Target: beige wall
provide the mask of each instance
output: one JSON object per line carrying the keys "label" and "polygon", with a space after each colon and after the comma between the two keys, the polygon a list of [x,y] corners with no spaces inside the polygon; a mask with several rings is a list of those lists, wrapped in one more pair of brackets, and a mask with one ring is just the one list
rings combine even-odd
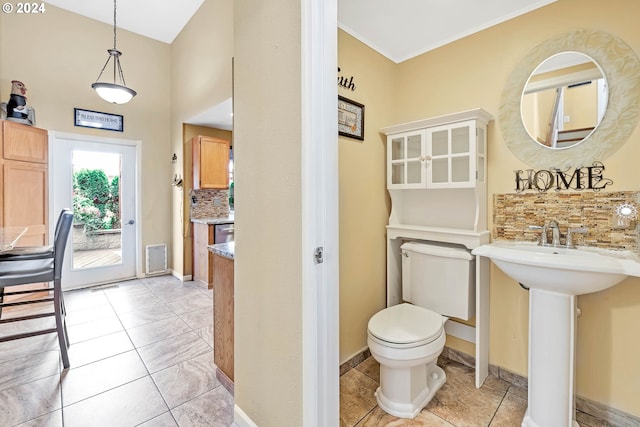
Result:
{"label": "beige wall", "polygon": [[302,426],[302,326],[301,155],[301,2],[291,0],[275,0],[268,2],[234,0],[234,56],[235,60],[234,127],[236,234],[235,281],[235,402],[260,427]]}
{"label": "beige wall", "polygon": [[[171,247],[171,214],[167,208],[170,203],[171,180],[169,138],[170,92],[169,68],[170,46],[123,30],[118,30],[118,47],[123,53],[121,61],[127,84],[139,93],[130,103],[123,105],[110,104],[99,98],[91,87],[108,56],[106,50],[113,47],[113,27],[63,10],[47,4],[46,13],[37,15],[0,14],[0,100],[8,101],[12,79],[22,80],[28,88],[28,103],[36,109],[37,126],[49,130],[104,137],[142,141],[142,186],[141,190],[142,246],[166,242]],[[124,115],[124,133],[74,127],[74,107]]]}
{"label": "beige wall", "polygon": [[[233,2],[229,0],[205,0],[203,4],[174,41],[171,46],[171,116],[170,131],[172,152],[178,153],[178,162],[174,165],[173,172],[181,175],[190,182],[190,152],[185,152],[183,124],[189,122],[191,118],[223,102],[232,96],[233,19]],[[191,250],[192,244],[188,211],[188,186],[180,188],[174,187],[172,195],[172,210],[173,268],[177,275],[191,275]]]}
{"label": "beige wall", "polygon": [[[519,60],[538,44],[560,33],[580,28],[591,28],[609,32],[621,38],[640,55],[640,34],[635,17],[640,16],[640,2],[633,0],[617,0],[605,3],[595,0],[560,0],[553,4],[433,51],[398,65],[398,92],[392,121],[398,123],[479,107],[486,109],[497,117],[504,83]],[[614,288],[578,298],[583,313],[578,323],[577,354],[577,393],[640,417],[640,366],[637,362],[640,346],[635,325],[640,321],[640,279],[629,279]],[[527,372],[527,340],[528,294],[494,266],[491,283],[491,331],[490,362],[526,376]],[[513,192],[513,170],[527,168],[507,148],[502,138],[500,124],[496,119],[489,127],[488,163],[489,194]],[[640,189],[637,161],[640,156],[640,129],[636,128],[626,145],[605,161],[606,175],[614,181],[613,191]]]}
{"label": "beige wall", "polygon": [[395,90],[395,76],[396,64],[358,41],[343,31],[338,32],[338,63],[341,70],[340,74],[349,77],[353,76],[356,87],[355,91],[339,87],[339,94],[365,106],[365,120],[364,141],[345,137],[339,137],[339,177],[340,285],[340,363],[344,362],[367,347],[367,323],[373,314],[386,306],[386,225],[388,221],[389,210],[385,179],[386,137],[378,132],[380,128],[390,124],[389,119],[392,113]]}

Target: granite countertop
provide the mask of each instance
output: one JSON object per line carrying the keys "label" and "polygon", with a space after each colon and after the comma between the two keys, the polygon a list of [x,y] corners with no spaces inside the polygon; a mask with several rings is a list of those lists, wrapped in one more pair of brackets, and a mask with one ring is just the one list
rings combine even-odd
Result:
{"label": "granite countertop", "polygon": [[234,215],[232,214],[226,217],[221,217],[213,218],[215,217],[205,218],[191,218],[191,222],[195,223],[208,224],[206,225],[219,224],[227,224],[234,223]]}
{"label": "granite countertop", "polygon": [[234,258],[235,246],[235,242],[229,242],[225,243],[221,243],[209,245],[207,246],[208,250],[220,256],[233,260]]}

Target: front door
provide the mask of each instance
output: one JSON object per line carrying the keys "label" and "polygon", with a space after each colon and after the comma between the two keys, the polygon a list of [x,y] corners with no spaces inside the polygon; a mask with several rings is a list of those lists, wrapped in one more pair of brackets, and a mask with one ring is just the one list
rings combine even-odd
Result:
{"label": "front door", "polygon": [[52,157],[53,161],[51,187],[53,204],[52,217],[56,217],[63,208],[72,208],[74,213],[74,223],[64,260],[62,285],[65,290],[96,284],[112,282],[136,277],[136,178],[137,150],[136,143],[132,141],[98,138],[81,135],[56,134],[52,143]]}

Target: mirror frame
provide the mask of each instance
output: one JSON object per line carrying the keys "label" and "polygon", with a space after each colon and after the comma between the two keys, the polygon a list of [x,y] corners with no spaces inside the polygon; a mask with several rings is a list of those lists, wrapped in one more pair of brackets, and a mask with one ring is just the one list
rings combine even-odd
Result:
{"label": "mirror frame", "polygon": [[[582,29],[558,35],[539,44],[518,64],[507,81],[503,90],[499,116],[499,120],[505,142],[514,155],[529,166],[550,169],[557,168],[562,170],[590,165],[596,161],[602,161],[621,147],[635,128],[640,116],[640,62],[631,48],[621,39],[602,31]],[[533,140],[526,130],[522,121],[520,106],[522,93],[531,74],[537,66],[553,55],[566,51],[573,51],[583,53],[591,58],[599,65],[605,76],[608,86],[609,97],[606,112],[600,123],[591,135],[577,145],[561,150],[556,150],[545,147]]]}

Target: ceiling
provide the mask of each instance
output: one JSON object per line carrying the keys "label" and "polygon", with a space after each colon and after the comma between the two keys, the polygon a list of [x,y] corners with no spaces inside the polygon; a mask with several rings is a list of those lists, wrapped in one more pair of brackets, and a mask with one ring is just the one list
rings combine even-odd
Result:
{"label": "ceiling", "polygon": [[[398,63],[515,17],[551,3],[557,0],[395,0],[338,0],[338,27],[391,60]],[[170,44],[205,0],[136,0],[117,3],[117,27]],[[46,0],[49,4],[113,25],[113,2],[109,0]],[[227,129],[231,129],[230,102],[226,101],[221,105],[215,106],[193,118],[192,124],[206,125]]]}

